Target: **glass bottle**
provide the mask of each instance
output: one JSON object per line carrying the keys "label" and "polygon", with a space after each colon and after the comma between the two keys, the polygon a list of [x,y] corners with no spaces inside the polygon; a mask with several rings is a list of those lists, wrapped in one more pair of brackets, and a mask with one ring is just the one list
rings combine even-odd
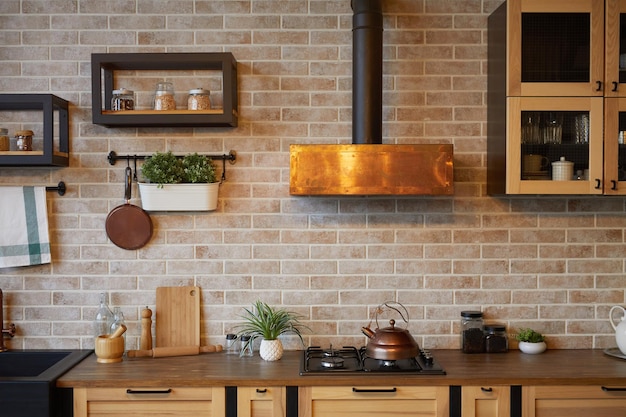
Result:
{"label": "glass bottle", "polygon": [[[122,312],[120,307],[114,307],[113,314],[113,322],[111,325],[109,334],[113,334],[123,323],[125,326],[125,321],[123,312]],[[124,344],[126,347],[126,334],[125,332],[122,336],[124,339]]]}
{"label": "glass bottle", "polygon": [[110,309],[107,303],[106,298],[106,293],[102,292],[104,293],[100,293],[100,304],[95,317],[93,324],[94,336],[96,338],[101,335],[109,334],[111,326],[113,322],[113,314]]}
{"label": "glass bottle", "polygon": [[230,333],[226,335],[226,339],[225,348],[226,354],[235,354],[239,353],[237,349],[238,349],[237,340],[237,335],[235,334]]}
{"label": "glass bottle", "polygon": [[461,311],[461,317],[462,351],[465,353],[480,353],[484,352],[483,315],[481,311]]}
{"label": "glass bottle", "polygon": [[253,342],[250,336],[248,335],[242,335],[240,338],[240,343],[239,356],[242,357],[249,357],[253,356]]}

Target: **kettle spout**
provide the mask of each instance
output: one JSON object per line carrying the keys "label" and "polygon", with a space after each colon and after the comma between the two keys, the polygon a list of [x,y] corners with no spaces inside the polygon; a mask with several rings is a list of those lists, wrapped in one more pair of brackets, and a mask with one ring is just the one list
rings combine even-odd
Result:
{"label": "kettle spout", "polygon": [[375,333],[368,327],[362,327],[361,330],[364,335],[370,339],[372,339],[373,338]]}

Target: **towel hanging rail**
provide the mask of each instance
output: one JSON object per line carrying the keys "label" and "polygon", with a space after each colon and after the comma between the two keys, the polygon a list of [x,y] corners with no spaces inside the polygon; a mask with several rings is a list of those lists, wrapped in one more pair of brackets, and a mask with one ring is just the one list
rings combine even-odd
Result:
{"label": "towel hanging rail", "polygon": [[55,191],[57,192],[59,196],[63,196],[65,194],[66,190],[66,184],[62,181],[61,181],[56,185],[58,186],[48,186],[46,187],[46,191]]}
{"label": "towel hanging rail", "polygon": [[[213,155],[201,154],[213,160],[222,160],[223,166],[222,177],[222,181],[226,179],[225,175],[226,169],[226,160],[232,165],[236,164],[237,152],[231,149],[228,154],[217,155]],[[110,165],[115,165],[118,160],[125,160],[129,162],[133,160],[136,166],[137,160],[144,160],[152,155],[119,155],[114,151],[110,151],[107,157]],[[183,155],[176,155],[177,158],[183,158]]]}

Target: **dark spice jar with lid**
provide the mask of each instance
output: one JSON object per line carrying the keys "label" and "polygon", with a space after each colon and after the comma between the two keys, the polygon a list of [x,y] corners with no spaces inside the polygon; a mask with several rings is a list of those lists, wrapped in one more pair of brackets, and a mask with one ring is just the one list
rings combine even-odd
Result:
{"label": "dark spice jar with lid", "polygon": [[486,353],[504,353],[508,351],[508,340],[506,330],[506,325],[499,323],[495,323],[491,324],[487,324],[484,326],[485,348]]}
{"label": "dark spice jar with lid", "polygon": [[484,334],[483,325],[484,325],[482,312],[478,311],[461,311],[461,325],[462,347],[462,351],[465,353],[481,353],[485,352]]}

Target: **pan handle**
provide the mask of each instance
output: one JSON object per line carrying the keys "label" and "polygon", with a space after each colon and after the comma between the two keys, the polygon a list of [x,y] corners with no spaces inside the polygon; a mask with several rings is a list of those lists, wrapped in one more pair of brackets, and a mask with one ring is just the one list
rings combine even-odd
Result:
{"label": "pan handle", "polygon": [[129,203],[131,199],[132,176],[132,169],[128,165],[125,170],[125,197],[126,203]]}

